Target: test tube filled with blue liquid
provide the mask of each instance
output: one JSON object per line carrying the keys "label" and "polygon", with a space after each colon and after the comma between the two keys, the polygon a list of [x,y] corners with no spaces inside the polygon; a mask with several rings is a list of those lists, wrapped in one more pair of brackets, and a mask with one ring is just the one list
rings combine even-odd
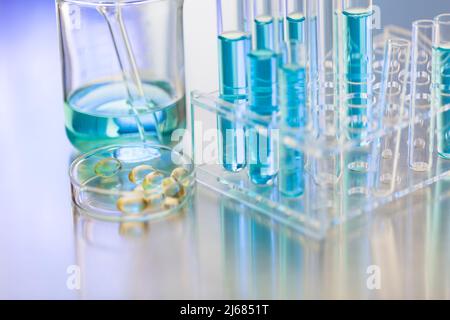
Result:
{"label": "test tube filled with blue liquid", "polygon": [[[305,44],[298,41],[288,41],[283,45],[281,63],[279,70],[279,81],[278,85],[279,101],[279,105],[281,117],[281,132],[284,136],[284,132],[306,128],[308,119],[308,113],[306,104],[307,100],[306,69],[306,55]],[[280,146],[279,190],[284,196],[295,197],[302,195],[304,192],[304,165],[305,161],[304,153],[297,149],[288,146],[283,143]]]}
{"label": "test tube filled with blue liquid", "polygon": [[305,42],[305,31],[306,17],[305,15],[306,11],[305,4],[306,0],[287,0],[286,5],[286,31],[287,29],[286,39],[290,41],[297,41],[301,43]]}
{"label": "test tube filled with blue liquid", "polygon": [[450,14],[441,14],[434,19],[433,46],[433,62],[432,66],[433,70],[434,98],[434,103],[437,114],[437,150],[439,155],[444,158],[450,159]]}
{"label": "test tube filled with blue liquid", "polygon": [[372,61],[373,57],[372,46],[372,17],[373,13],[372,4],[372,0],[344,0],[342,10],[343,46],[343,82],[344,90],[343,94],[344,104],[344,115],[349,139],[360,139],[366,137],[370,126],[370,121],[372,121]]}
{"label": "test tube filled with blue liquid", "polygon": [[[219,70],[219,92],[221,99],[231,103],[235,103],[247,99],[248,90],[246,61],[247,56],[251,49],[251,19],[250,0],[217,0],[218,34]],[[245,129],[243,124],[218,116],[218,128],[220,135],[219,144],[220,156],[224,167],[227,171],[236,172],[242,170],[246,165],[246,152]]]}
{"label": "test tube filled with blue liquid", "polygon": [[[250,111],[258,115],[274,119],[278,110],[277,91],[277,74],[279,62],[279,45],[282,40],[280,37],[282,33],[280,30],[282,18],[282,12],[281,0],[255,0],[254,3],[254,33],[253,49],[248,56],[249,105]],[[260,185],[272,184],[278,172],[278,156],[277,139],[272,135],[278,132],[272,128],[254,128],[248,133],[248,167],[250,180],[254,183]]]}
{"label": "test tube filled with blue liquid", "polygon": [[276,44],[284,39],[284,15],[283,11],[285,7],[285,0],[254,0],[254,22],[255,46],[257,49],[276,50]]}

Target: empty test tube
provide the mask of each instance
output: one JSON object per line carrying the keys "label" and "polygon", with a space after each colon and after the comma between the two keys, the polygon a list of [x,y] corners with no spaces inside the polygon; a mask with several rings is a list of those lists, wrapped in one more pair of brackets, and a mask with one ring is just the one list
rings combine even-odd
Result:
{"label": "empty test tube", "polygon": [[[233,103],[247,98],[247,88],[246,63],[247,56],[251,48],[251,37],[250,0],[217,0],[218,34],[219,70],[219,77],[220,95],[221,99]],[[234,122],[222,117],[218,116],[218,129],[220,133],[219,146],[223,166],[226,170],[234,172],[243,169],[246,164],[245,128],[242,124]]]}
{"label": "empty test tube", "polygon": [[[278,110],[277,91],[277,73],[279,61],[279,47],[282,40],[280,37],[280,28],[282,24],[278,23],[283,20],[282,7],[283,0],[265,0],[267,1],[254,0],[255,27],[255,35],[253,41],[253,49],[248,56],[249,105],[250,111],[262,116],[274,116]],[[273,134],[275,131],[270,128],[251,130],[248,134],[248,165],[250,180],[254,183],[263,185],[272,183],[276,176],[278,171],[278,156],[277,139],[274,139]]]}
{"label": "empty test tube", "polygon": [[[339,135],[340,100],[339,95],[339,69],[342,45],[341,36],[341,1],[336,0],[332,1],[328,0],[315,0],[308,2],[308,12],[310,21],[309,28],[309,34],[315,35],[314,39],[310,39],[310,46],[314,46],[314,50],[310,52],[309,60],[311,66],[316,66],[316,71],[310,72],[311,80],[311,90],[316,91],[310,96],[317,96],[317,99],[311,99],[311,105],[312,113],[316,119],[314,122],[316,134],[322,143],[329,146],[334,145],[338,142]],[[321,185],[336,183],[340,176],[341,170],[341,154],[338,152],[326,152],[322,155],[312,160],[315,182]]]}
{"label": "empty test tube", "polygon": [[[322,130],[326,130],[325,124],[320,121],[324,119],[323,111],[321,106],[336,104],[338,108],[340,104],[338,79],[339,81],[340,74],[339,70],[343,70],[343,53],[342,10],[342,0],[310,0],[306,2],[307,21],[306,28],[306,34],[308,45],[308,76],[311,89],[309,95],[310,112],[313,118],[314,128],[319,136]],[[337,112],[334,116],[339,116]]]}
{"label": "empty test tube", "polygon": [[[342,53],[342,34],[340,34],[342,17],[340,15],[342,11],[342,2],[338,0],[315,0],[315,9],[313,5],[311,9],[316,11],[317,23],[310,27],[317,29],[312,33],[316,35],[317,40],[316,44],[317,52],[316,60],[319,86],[318,87],[318,101],[319,105],[338,103],[338,101],[333,101],[337,96],[337,89],[338,75],[340,60]],[[329,94],[330,85],[333,86],[335,92],[331,97]]]}
{"label": "empty test tube", "polygon": [[319,80],[318,63],[318,46],[319,42],[318,37],[318,26],[319,2],[316,0],[307,0],[305,4],[306,8],[306,31],[307,53],[307,71],[309,87],[308,94],[308,106],[311,119],[310,119],[314,130],[318,130],[318,117],[317,113],[318,99],[318,84]]}
{"label": "empty test tube", "polygon": [[450,159],[450,14],[441,14],[434,19],[433,50],[433,72],[434,102],[437,114],[437,150],[439,155],[444,158]]}
{"label": "empty test tube", "polygon": [[411,67],[410,79],[411,83],[410,113],[409,140],[409,164],[412,170],[419,172],[427,171],[431,169],[433,162],[434,134],[435,121],[433,117],[429,118],[432,110],[432,92],[431,75],[429,67],[432,57],[432,37],[434,24],[432,20],[420,20],[413,23]]}
{"label": "empty test tube", "polygon": [[408,81],[402,81],[402,75],[405,75],[409,69],[410,63],[410,42],[406,40],[394,39],[389,39],[386,44],[385,51],[385,60],[381,84],[381,91],[379,104],[379,108],[382,114],[380,118],[381,124],[386,132],[379,140],[379,153],[378,168],[376,171],[377,175],[375,183],[375,193],[378,195],[387,195],[393,192],[397,178],[397,171],[399,159],[401,134],[399,127],[404,117],[405,106],[404,108]]}
{"label": "empty test tube", "polygon": [[[287,130],[306,128],[308,120],[307,104],[306,63],[306,53],[305,44],[298,41],[289,41],[282,47],[282,61],[279,70],[278,92],[279,96],[279,105],[281,116],[281,125],[282,133]],[[296,197],[302,195],[304,191],[304,153],[294,148],[292,148],[282,143],[280,149],[279,189],[282,194],[289,197]]]}
{"label": "empty test tube", "polygon": [[367,136],[372,118],[372,104],[373,100],[372,83],[372,61],[373,57],[372,46],[372,17],[373,13],[372,0],[343,0],[342,9],[342,23],[343,45],[342,52],[344,61],[342,70],[343,92],[344,106],[343,115],[349,139],[361,139]]}

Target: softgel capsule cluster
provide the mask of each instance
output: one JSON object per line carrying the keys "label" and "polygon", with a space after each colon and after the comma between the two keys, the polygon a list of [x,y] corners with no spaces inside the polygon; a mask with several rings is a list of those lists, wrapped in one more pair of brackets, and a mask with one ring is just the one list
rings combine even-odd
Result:
{"label": "softgel capsule cluster", "polygon": [[[170,172],[170,174],[161,171],[149,165],[141,164],[132,168],[127,174],[128,179],[134,187],[131,191],[118,199],[116,203],[117,209],[125,215],[140,215],[146,213],[155,213],[162,210],[174,208],[181,204],[182,200],[186,197],[186,190],[189,186],[189,171],[182,167],[177,167]],[[95,175],[102,179],[107,178],[109,179],[119,174],[123,169],[123,165],[118,159],[112,158],[106,158],[97,162],[94,168]]]}

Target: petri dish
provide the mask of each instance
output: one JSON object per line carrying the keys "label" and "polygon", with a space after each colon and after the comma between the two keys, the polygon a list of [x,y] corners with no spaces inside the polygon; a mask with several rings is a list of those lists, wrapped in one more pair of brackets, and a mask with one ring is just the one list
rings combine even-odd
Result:
{"label": "petri dish", "polygon": [[138,144],[114,145],[98,148],[80,156],[72,162],[69,171],[73,204],[80,209],[82,213],[97,219],[116,222],[131,221],[148,221],[160,219],[177,212],[191,199],[195,185],[195,167],[191,158],[168,147],[159,145],[136,143]]}

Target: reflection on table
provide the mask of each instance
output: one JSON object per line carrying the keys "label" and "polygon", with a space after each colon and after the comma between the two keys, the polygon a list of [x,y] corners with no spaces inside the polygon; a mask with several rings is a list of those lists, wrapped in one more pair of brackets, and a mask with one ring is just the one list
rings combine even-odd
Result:
{"label": "reflection on table", "polygon": [[[95,221],[75,211],[76,259],[82,271],[82,288],[79,298],[196,298],[265,299],[344,298],[450,298],[450,276],[446,275],[446,266],[450,264],[449,235],[450,179],[438,183],[379,211],[351,221],[331,230],[325,240],[320,241],[305,237],[295,231],[283,226],[231,199],[218,196],[200,186],[193,201],[178,214],[160,222],[123,224]],[[380,269],[380,289],[370,289],[371,265]],[[206,210],[198,211],[199,201]],[[218,207],[220,212],[206,209]]]}

